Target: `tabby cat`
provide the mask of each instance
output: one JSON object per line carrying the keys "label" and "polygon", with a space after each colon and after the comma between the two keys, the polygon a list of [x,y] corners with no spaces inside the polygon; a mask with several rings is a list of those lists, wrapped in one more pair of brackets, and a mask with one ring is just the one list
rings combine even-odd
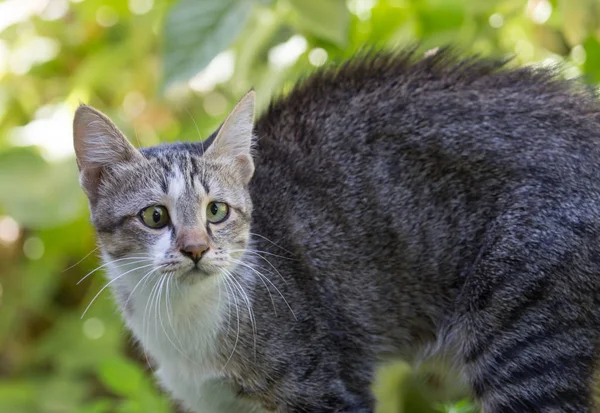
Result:
{"label": "tabby cat", "polygon": [[600,106],[593,93],[577,82],[561,80],[549,69],[508,68],[501,62],[477,58],[461,59],[448,50],[419,58],[413,52],[364,54],[336,67],[318,70],[269,107],[254,123],[254,91],[245,95],[217,131],[206,142],[168,144],[136,150],[106,116],[86,105],[74,114],[74,142],[82,186],[89,199],[91,214],[111,284],[128,327],[157,366],[156,375],[162,386],[187,409],[197,413],[270,412],[291,413],[374,412],[375,401],[370,389],[377,364],[393,358],[410,358],[432,348],[452,357],[484,412],[594,412],[593,389],[600,334]]}

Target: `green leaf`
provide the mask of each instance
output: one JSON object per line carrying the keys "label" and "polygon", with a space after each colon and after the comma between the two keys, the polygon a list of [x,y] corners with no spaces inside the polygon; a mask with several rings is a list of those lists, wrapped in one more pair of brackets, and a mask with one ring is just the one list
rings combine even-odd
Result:
{"label": "green leaf", "polygon": [[563,17],[562,26],[563,34],[569,45],[574,46],[583,42],[590,32],[593,27],[593,22],[594,0],[560,0],[558,4]]}
{"label": "green leaf", "polygon": [[30,412],[35,410],[37,393],[35,387],[31,381],[13,378],[10,380],[4,380],[0,381],[0,411],[5,412],[19,413],[24,412]]}
{"label": "green leaf", "polygon": [[7,213],[12,216],[22,225],[36,228],[49,227],[60,225],[79,217],[85,206],[85,198],[78,184],[78,175],[75,161],[70,159],[61,163],[51,164],[46,163],[33,148],[13,148],[0,153],[0,203]]}
{"label": "green leaf", "polygon": [[[31,358],[37,363],[47,363],[51,360],[56,369],[67,374],[75,375],[94,372],[101,368],[107,360],[112,360],[120,354],[123,335],[123,328],[119,321],[119,317],[114,311],[114,300],[108,295],[99,297],[90,311],[95,313],[105,330],[99,338],[90,338],[85,333],[85,321],[80,318],[82,310],[78,309],[69,313],[63,313],[61,317],[57,317],[58,321],[52,329],[41,337],[36,345],[34,353]],[[91,299],[100,288],[89,291]],[[85,300],[83,306],[90,300]]]}
{"label": "green leaf", "polygon": [[[465,10],[462,8],[455,2],[450,1],[442,4],[436,5],[436,8],[424,8],[421,4],[421,8],[419,11],[419,17],[423,36],[428,36],[433,34],[442,33],[445,35],[449,32],[456,31],[463,25],[465,17]],[[443,19],[439,17],[443,15]]]}
{"label": "green leaf", "polygon": [[597,39],[593,37],[589,37],[584,43],[583,45],[586,52],[586,59],[584,65],[584,71],[587,76],[587,80],[593,82],[600,82],[600,43]]}
{"label": "green leaf", "polygon": [[168,14],[164,31],[164,86],[168,86],[173,83],[189,79],[206,67],[215,56],[229,46],[237,38],[251,12],[252,4],[250,0],[182,0],[175,4]]}
{"label": "green leaf", "polygon": [[103,384],[116,394],[123,396],[136,396],[142,386],[144,379],[144,374],[140,367],[129,360],[120,357],[107,360],[101,365],[98,373]]}
{"label": "green leaf", "polygon": [[99,370],[99,375],[100,379],[105,386],[114,393],[125,398],[116,411],[116,413],[170,413],[170,406],[169,399],[158,391],[151,380],[146,375],[140,365],[122,357],[118,357],[104,361]]}
{"label": "green leaf", "polygon": [[317,36],[341,46],[346,45],[348,40],[349,11],[344,0],[289,0],[293,7],[298,14],[300,19],[299,24],[305,29]]}
{"label": "green leaf", "polygon": [[47,377],[39,382],[39,390],[37,398],[39,404],[38,411],[45,412],[73,412],[82,402],[85,399],[87,391],[87,383],[78,378],[59,375],[55,377]]}
{"label": "green leaf", "polygon": [[113,404],[112,400],[107,398],[103,399],[95,400],[91,402],[86,404],[78,409],[75,413],[109,413],[114,411]]}

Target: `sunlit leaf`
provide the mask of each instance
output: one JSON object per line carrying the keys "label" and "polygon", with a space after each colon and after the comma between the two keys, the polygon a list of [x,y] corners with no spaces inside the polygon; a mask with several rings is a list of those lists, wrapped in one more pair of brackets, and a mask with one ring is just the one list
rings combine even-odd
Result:
{"label": "sunlit leaf", "polygon": [[[425,8],[421,7],[419,10],[420,23],[422,30],[422,35],[428,35],[458,29],[462,24],[465,18],[465,10],[454,2],[447,2],[449,3],[441,4],[435,8]],[[445,16],[442,18],[439,16]]]}
{"label": "sunlit leaf", "polygon": [[595,8],[595,4],[596,0],[559,0],[558,4],[563,17],[562,26],[563,34],[570,46],[574,46],[583,42],[590,32],[593,17],[592,13]]}
{"label": "sunlit leaf", "polygon": [[78,217],[82,210],[85,210],[85,200],[79,187],[77,169],[74,160],[53,164],[48,164],[32,149],[14,149],[0,153],[0,203],[8,214],[12,216],[23,225],[35,227],[45,227],[58,226]]}
{"label": "sunlit leaf", "polygon": [[99,369],[99,377],[103,384],[113,392],[119,395],[126,396],[136,396],[140,389],[144,380],[144,374],[139,366],[124,358],[115,358],[104,361]]}
{"label": "sunlit leaf", "polygon": [[4,380],[0,382],[0,411],[4,412],[19,413],[31,412],[35,405],[35,402],[37,395],[35,386],[29,381],[15,379],[11,381]]}
{"label": "sunlit leaf", "polygon": [[345,0],[290,0],[290,2],[299,15],[299,23],[303,28],[324,39],[342,46],[347,45],[348,35],[349,12]]}
{"label": "sunlit leaf", "polygon": [[74,413],[112,413],[114,410],[114,404],[113,400],[107,399],[99,399],[85,404],[77,409]]}
{"label": "sunlit leaf", "polygon": [[588,81],[596,82],[600,82],[600,41],[593,37],[591,37],[586,40],[584,44],[584,48],[586,52],[586,59],[584,65],[584,69],[586,73]]}
{"label": "sunlit leaf", "polygon": [[251,0],[180,0],[169,11],[164,31],[164,81],[166,87],[177,81],[187,80],[205,68],[212,59],[232,43],[244,26],[246,20],[249,16],[252,8]]}
{"label": "sunlit leaf", "polygon": [[74,377],[64,376],[50,377],[39,385],[38,398],[40,402],[41,411],[71,412],[75,410],[77,406],[81,404],[86,395],[86,383]]}

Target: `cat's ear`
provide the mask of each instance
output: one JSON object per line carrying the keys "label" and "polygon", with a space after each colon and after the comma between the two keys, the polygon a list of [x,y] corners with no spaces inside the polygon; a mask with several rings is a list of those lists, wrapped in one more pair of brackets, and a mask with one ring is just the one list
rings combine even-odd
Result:
{"label": "cat's ear", "polygon": [[255,93],[252,89],[243,97],[228,116],[222,125],[216,137],[206,152],[207,155],[231,159],[234,167],[245,185],[249,182],[254,172],[254,165],[251,154],[251,150],[253,137],[253,127],[255,100]]}
{"label": "cat's ear", "polygon": [[73,127],[74,147],[78,166],[80,173],[80,183],[91,202],[95,200],[103,169],[107,166],[139,161],[144,159],[140,152],[131,145],[121,131],[105,115],[91,107],[82,104],[75,113]]}

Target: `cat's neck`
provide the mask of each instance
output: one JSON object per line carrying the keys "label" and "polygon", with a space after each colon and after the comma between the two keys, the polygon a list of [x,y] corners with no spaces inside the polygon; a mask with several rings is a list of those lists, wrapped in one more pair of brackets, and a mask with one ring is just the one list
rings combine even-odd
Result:
{"label": "cat's neck", "polygon": [[[183,281],[157,274],[144,280],[145,273],[132,274],[128,277],[123,277],[112,284],[122,309],[126,323],[151,357],[160,361],[167,360],[172,364],[178,358],[182,363],[187,359],[201,360],[206,359],[217,364],[219,342],[237,333],[237,329],[254,323],[254,303],[257,292],[257,284],[270,286],[274,293],[275,284],[271,281],[273,268],[269,271],[265,267],[271,265],[266,262],[261,265],[261,260],[256,251],[249,251],[236,260],[238,264],[233,268],[200,280],[184,279]],[[108,268],[113,279],[118,276],[118,268]]]}

